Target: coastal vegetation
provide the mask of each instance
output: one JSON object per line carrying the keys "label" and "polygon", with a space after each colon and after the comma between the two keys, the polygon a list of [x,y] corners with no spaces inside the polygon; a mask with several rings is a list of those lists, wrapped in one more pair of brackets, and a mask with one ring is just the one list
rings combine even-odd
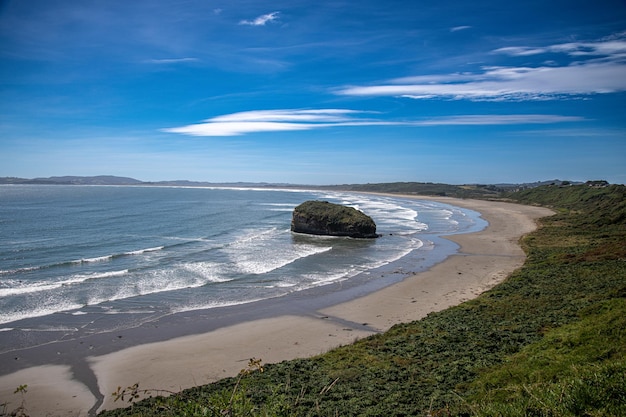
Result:
{"label": "coastal vegetation", "polygon": [[542,219],[539,228],[521,241],[528,257],[524,265],[501,284],[477,298],[414,322],[397,325],[385,333],[369,337],[314,357],[266,365],[254,358],[239,376],[163,396],[136,401],[137,396],[147,392],[141,384],[119,389],[115,394],[120,401],[128,401],[131,407],[103,412],[102,416],[458,416],[626,416],[626,187],[621,185],[566,185],[541,186],[515,192],[499,193],[497,197],[526,204],[538,204],[553,207],[558,214]]}
{"label": "coastal vegetation", "polygon": [[438,183],[402,182],[397,182],[393,183],[376,183],[345,185],[336,186],[327,188],[358,192],[366,192],[387,193],[409,195],[420,195],[465,198],[497,198],[501,192],[513,190],[513,186],[501,185],[481,185],[477,184],[459,185],[454,185]]}

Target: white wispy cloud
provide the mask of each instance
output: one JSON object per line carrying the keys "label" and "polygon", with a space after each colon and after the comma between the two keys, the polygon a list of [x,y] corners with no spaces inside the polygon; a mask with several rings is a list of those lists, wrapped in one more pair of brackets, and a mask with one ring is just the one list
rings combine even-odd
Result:
{"label": "white wispy cloud", "polygon": [[607,59],[614,61],[626,58],[626,32],[615,36],[608,37],[596,42],[571,42],[539,47],[520,46],[499,48],[494,51],[496,53],[501,53],[513,56],[527,56],[548,53],[562,53],[576,58],[591,57],[595,57]]}
{"label": "white wispy cloud", "polygon": [[[253,133],[307,130],[334,127],[381,126],[409,126],[420,127],[450,125],[497,125],[562,123],[584,121],[584,118],[573,116],[530,114],[498,115],[465,115],[409,120],[386,120],[370,117],[379,113],[345,109],[280,109],[278,110],[259,110],[235,113],[214,117],[199,123],[178,127],[161,129],[165,132],[182,134],[192,136],[235,136]],[[370,116],[365,119],[364,114]]]}
{"label": "white wispy cloud", "polygon": [[482,72],[429,75],[394,79],[382,84],[366,86],[349,86],[335,91],[339,95],[362,96],[397,96],[417,99],[438,98],[462,100],[543,100],[583,95],[621,92],[626,90],[626,35],[619,37],[613,37],[594,42],[565,43],[541,47],[530,47],[522,46],[499,48],[493,53],[514,56],[526,56],[550,53],[559,53],[566,54],[575,60],[568,65],[558,66],[550,65],[517,67],[505,66],[483,67]]}
{"label": "white wispy cloud", "polygon": [[154,59],[145,60],[144,63],[157,64],[173,64],[180,63],[195,62],[199,61],[199,58],[186,57],[184,58],[176,58]]}
{"label": "white wispy cloud", "polygon": [[241,25],[259,26],[263,26],[270,22],[277,20],[280,12],[276,11],[277,12],[273,12],[266,14],[262,15],[252,20],[242,20],[238,23]]}
{"label": "white wispy cloud", "polygon": [[455,32],[465,30],[472,28],[472,26],[462,25],[464,26],[458,26],[450,28],[451,33],[452,32]]}
{"label": "white wispy cloud", "polygon": [[162,129],[164,132],[177,133],[194,136],[234,136],[257,132],[288,131],[307,130],[326,127],[378,123],[369,120],[350,117],[351,115],[362,114],[367,112],[344,109],[300,109],[290,110],[281,109],[279,110],[262,110],[241,112],[219,116],[205,120],[201,123],[179,127]]}
{"label": "white wispy cloud", "polygon": [[529,124],[547,124],[573,122],[577,122],[587,120],[583,118],[576,116],[550,115],[542,114],[515,114],[511,115],[469,115],[449,116],[429,119],[415,122],[415,125],[424,126],[459,125],[506,125]]}
{"label": "white wispy cloud", "polygon": [[235,113],[216,117],[208,120],[214,122],[257,122],[261,121],[282,122],[333,122],[331,123],[344,122],[351,119],[347,116],[351,114],[365,113],[360,111],[345,109],[297,109],[295,110],[283,109],[277,110],[259,110]]}

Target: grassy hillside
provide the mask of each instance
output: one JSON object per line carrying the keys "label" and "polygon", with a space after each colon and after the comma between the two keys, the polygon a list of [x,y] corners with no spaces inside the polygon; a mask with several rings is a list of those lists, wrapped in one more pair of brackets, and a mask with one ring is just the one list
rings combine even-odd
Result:
{"label": "grassy hillside", "polygon": [[487,198],[499,196],[499,193],[506,189],[495,185],[454,185],[435,183],[401,182],[393,183],[376,183],[328,186],[322,188],[329,189],[335,189],[347,191],[362,192],[397,193],[411,195],[445,196],[463,198]]}
{"label": "grassy hillside", "polygon": [[576,186],[548,186],[533,188],[513,193],[506,193],[503,197],[508,197],[519,203],[541,205],[558,209],[564,212],[582,215],[577,217],[576,222],[586,224],[593,223],[600,226],[623,225],[626,220],[626,187],[622,185],[610,185],[603,187],[596,187],[584,185]]}
{"label": "grassy hillside", "polygon": [[[102,413],[106,416],[198,415],[221,416],[470,416],[605,416],[626,415],[626,242],[625,186],[596,188],[580,185],[565,187],[546,186],[506,195],[507,199],[530,204],[549,205],[558,209],[557,215],[543,219],[540,228],[522,241],[528,256],[526,264],[503,283],[474,300],[429,316],[419,321],[395,326],[384,334],[373,336],[316,357],[261,367],[260,362],[251,362],[249,368],[238,377],[187,390],[167,398],[154,398],[136,403],[132,408]],[[127,400],[140,386],[120,392]]]}

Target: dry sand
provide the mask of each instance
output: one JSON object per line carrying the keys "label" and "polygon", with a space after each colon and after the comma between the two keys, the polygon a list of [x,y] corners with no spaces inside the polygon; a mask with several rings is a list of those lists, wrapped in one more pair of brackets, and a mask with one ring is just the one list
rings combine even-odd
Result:
{"label": "dry sand", "polygon": [[[65,366],[55,366],[51,365],[28,368],[8,375],[0,377],[0,403],[8,403],[5,411],[13,411],[23,403],[26,415],[33,417],[44,416],[65,416],[69,417],[86,416],[88,411],[95,403],[96,399],[85,385],[73,379],[69,367]],[[14,392],[19,385],[26,384],[27,388],[24,394]],[[0,404],[0,415],[4,409]]]}
{"label": "dry sand", "polygon": [[[548,209],[507,203],[446,198],[432,198],[438,201],[478,211],[490,225],[481,232],[446,237],[460,245],[459,252],[428,270],[409,277],[401,282],[360,298],[304,315],[292,315],[256,320],[222,328],[204,334],[181,337],[166,341],[136,346],[105,355],[87,359],[97,378],[100,391],[106,396],[100,410],[113,408],[124,404],[113,403],[111,394],[120,386],[129,386],[139,382],[140,388],[176,391],[236,374],[247,365],[249,358],[261,358],[265,364],[296,358],[309,357],[374,333],[387,330],[396,323],[412,321],[475,297],[500,282],[523,264],[525,256],[518,243],[520,237],[536,228],[535,219],[552,214]],[[94,398],[84,386],[73,380],[67,370],[56,367],[39,367],[26,370],[38,383],[27,395],[28,411],[33,415],[84,415],[94,403]],[[3,402],[10,396],[13,405],[19,404],[19,398],[10,393],[17,387],[12,381],[30,380],[24,374],[0,377],[0,393]]]}

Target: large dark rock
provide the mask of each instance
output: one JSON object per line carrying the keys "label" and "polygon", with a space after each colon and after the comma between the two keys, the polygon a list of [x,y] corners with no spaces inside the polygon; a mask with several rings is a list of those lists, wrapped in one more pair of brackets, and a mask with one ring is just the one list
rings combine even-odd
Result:
{"label": "large dark rock", "polygon": [[372,218],[353,208],[331,203],[324,201],[308,201],[301,204],[294,209],[291,226],[293,232],[318,235],[341,236],[346,236],[356,238],[373,238],[378,237],[376,230],[376,225]]}

